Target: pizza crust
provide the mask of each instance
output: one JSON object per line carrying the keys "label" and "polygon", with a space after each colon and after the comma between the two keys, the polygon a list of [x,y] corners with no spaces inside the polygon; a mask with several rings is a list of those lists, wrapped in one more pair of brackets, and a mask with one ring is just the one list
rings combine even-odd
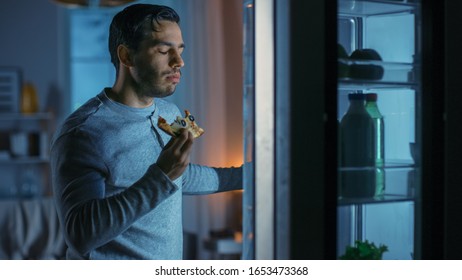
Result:
{"label": "pizza crust", "polygon": [[205,131],[197,125],[194,118],[188,110],[184,110],[185,112],[185,117],[177,116],[173,123],[169,124],[165,119],[159,116],[157,126],[162,130],[171,136],[176,137],[179,133],[180,129],[185,128],[192,133],[194,138],[200,137]]}

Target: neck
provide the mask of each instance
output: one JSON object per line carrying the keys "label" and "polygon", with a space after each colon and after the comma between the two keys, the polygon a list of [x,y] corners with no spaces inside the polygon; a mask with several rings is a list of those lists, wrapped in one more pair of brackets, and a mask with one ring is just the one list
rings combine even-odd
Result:
{"label": "neck", "polygon": [[154,101],[153,97],[144,96],[137,93],[132,87],[124,86],[116,82],[116,84],[106,92],[107,96],[112,100],[119,103],[132,107],[137,108],[143,108],[148,107],[152,105]]}

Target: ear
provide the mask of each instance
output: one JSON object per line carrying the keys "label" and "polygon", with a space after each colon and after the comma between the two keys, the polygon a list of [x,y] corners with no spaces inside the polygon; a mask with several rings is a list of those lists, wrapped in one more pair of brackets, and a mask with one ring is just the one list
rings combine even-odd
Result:
{"label": "ear", "polygon": [[117,52],[120,63],[122,65],[129,67],[133,66],[132,59],[129,49],[125,46],[123,45],[119,45],[117,49]]}

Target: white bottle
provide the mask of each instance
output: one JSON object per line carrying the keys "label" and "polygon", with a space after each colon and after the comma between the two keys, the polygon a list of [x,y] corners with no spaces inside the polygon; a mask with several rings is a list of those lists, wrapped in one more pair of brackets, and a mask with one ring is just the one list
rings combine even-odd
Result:
{"label": "white bottle", "polygon": [[370,115],[365,108],[365,95],[361,93],[348,94],[350,105],[340,124],[340,161],[341,171],[340,180],[341,184],[340,189],[340,196],[347,198],[368,198],[374,196],[376,187],[375,180],[375,169],[374,128],[374,122]]}

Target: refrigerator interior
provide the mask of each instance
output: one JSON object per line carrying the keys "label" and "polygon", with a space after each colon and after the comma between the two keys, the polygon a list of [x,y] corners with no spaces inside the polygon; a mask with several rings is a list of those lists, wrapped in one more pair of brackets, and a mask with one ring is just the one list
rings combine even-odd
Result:
{"label": "refrigerator interior", "polygon": [[[384,259],[414,259],[415,211],[414,200],[419,190],[418,167],[419,163],[417,157],[420,153],[417,145],[410,143],[419,143],[419,106],[420,80],[419,73],[420,4],[415,1],[352,1],[338,0],[338,41],[350,56],[356,49],[374,49],[380,56],[382,61],[369,61],[369,63],[383,67],[384,73],[380,79],[361,79],[349,77],[340,77],[338,86],[337,115],[340,123],[349,106],[348,93],[377,93],[378,97],[377,103],[384,120],[385,195],[368,199],[339,198],[337,226],[338,237],[337,244],[337,257],[343,255],[347,246],[352,245],[358,240],[373,242],[377,245],[384,244],[389,248],[383,255]],[[352,60],[342,61],[349,65],[353,64]],[[343,172],[347,172],[340,167],[339,176]]]}

